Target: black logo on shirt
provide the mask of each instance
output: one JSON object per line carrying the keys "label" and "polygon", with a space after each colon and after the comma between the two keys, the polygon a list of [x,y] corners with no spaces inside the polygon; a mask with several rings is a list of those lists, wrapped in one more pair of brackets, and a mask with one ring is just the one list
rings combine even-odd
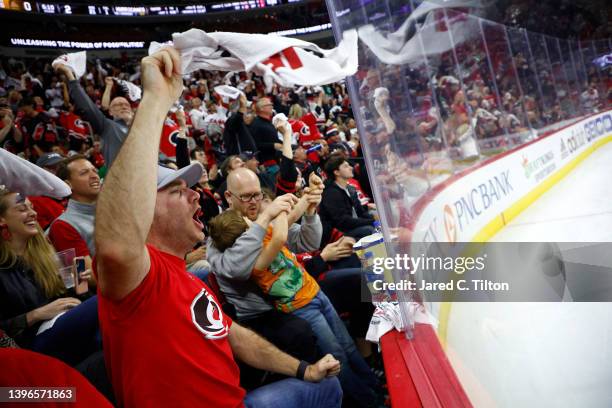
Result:
{"label": "black logo on shirt", "polygon": [[215,340],[225,338],[228,334],[229,328],[223,317],[223,312],[216,300],[204,287],[201,292],[194,299],[191,306],[191,310],[192,320],[197,328],[204,334],[207,339]]}

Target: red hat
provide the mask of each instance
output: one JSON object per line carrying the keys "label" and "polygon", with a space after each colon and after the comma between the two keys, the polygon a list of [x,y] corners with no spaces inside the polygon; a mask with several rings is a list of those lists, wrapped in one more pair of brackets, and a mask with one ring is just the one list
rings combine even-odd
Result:
{"label": "red hat", "polygon": [[334,124],[332,124],[332,125],[328,127],[326,131],[325,138],[328,139],[331,137],[336,136],[339,134],[339,131],[336,125]]}

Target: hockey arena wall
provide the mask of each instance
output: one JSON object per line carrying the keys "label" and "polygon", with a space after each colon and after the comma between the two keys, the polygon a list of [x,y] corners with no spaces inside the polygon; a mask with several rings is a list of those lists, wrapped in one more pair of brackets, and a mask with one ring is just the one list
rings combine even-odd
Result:
{"label": "hockey arena wall", "polygon": [[412,242],[485,242],[495,234],[599,147],[612,140],[612,111],[608,110],[588,117],[553,133],[539,138],[517,148],[492,158],[456,175],[433,189],[416,203],[414,208],[416,212],[412,238]]}

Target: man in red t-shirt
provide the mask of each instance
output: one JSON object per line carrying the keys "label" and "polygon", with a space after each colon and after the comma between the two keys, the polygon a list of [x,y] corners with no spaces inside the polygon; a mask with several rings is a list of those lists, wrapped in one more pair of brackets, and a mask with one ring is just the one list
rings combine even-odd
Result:
{"label": "man in red t-shirt", "polygon": [[[204,168],[197,162],[177,171],[156,166],[160,135],[166,112],[183,91],[179,55],[173,48],[165,48],[142,60],[141,78],[143,86],[143,97],[126,141],[107,177],[98,200],[95,231],[99,311],[106,362],[119,405],[125,407],[269,407],[279,401],[290,406],[328,408],[340,406],[342,393],[336,376],[340,369],[338,361],[328,354],[312,366],[287,355],[253,332],[239,325],[224,315],[215,296],[204,283],[186,272],[184,257],[203,236],[199,215],[198,193],[188,188],[199,180]],[[239,384],[239,371],[233,357],[257,368],[297,377],[271,384],[246,394]],[[289,203],[281,199],[270,204],[266,213],[270,220],[281,212],[291,210]]]}
{"label": "man in red t-shirt", "polygon": [[88,140],[92,133],[91,130],[91,126],[86,122],[81,119],[82,118],[74,113],[75,106],[69,103],[67,111],[60,111],[58,122],[64,129],[66,134],[67,134],[71,150],[80,151],[84,142]]}

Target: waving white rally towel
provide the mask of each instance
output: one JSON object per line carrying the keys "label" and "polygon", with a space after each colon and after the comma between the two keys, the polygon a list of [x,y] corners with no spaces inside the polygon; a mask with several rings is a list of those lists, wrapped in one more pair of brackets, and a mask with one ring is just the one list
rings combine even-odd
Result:
{"label": "waving white rally towel", "polygon": [[43,195],[58,198],[63,198],[71,195],[71,190],[67,184],[59,178],[42,168],[11,153],[4,149],[0,148],[0,185],[4,185],[9,191],[18,192],[24,195],[32,195],[30,196]]}
{"label": "waving white rally towel", "polygon": [[[359,37],[382,63],[398,65],[422,62],[424,56],[439,55],[462,43],[466,42],[479,35],[477,19],[450,13],[446,19],[443,9],[455,8],[477,10],[483,8],[483,2],[479,0],[429,0],[421,3],[406,19],[395,32],[387,32],[371,24],[364,25],[358,28]],[[423,25],[419,26],[416,21],[426,15]]]}
{"label": "waving white rally towel", "polygon": [[65,65],[71,68],[78,80],[84,75],[86,68],[86,51],[80,51],[82,52],[71,53],[62,55],[54,60],[51,66],[55,68],[56,64],[60,63]]}
{"label": "waving white rally towel", "polygon": [[128,95],[130,100],[134,102],[140,100],[142,95],[142,91],[140,87],[128,81],[119,79],[116,79],[117,82]]}
{"label": "waving white rally towel", "polygon": [[[302,85],[322,85],[335,82],[355,73],[358,65],[357,50],[357,34],[355,30],[345,31],[343,39],[335,49],[325,50],[312,43],[297,39],[273,35],[221,32],[207,33],[195,28],[182,33],[173,33],[173,46],[181,52],[183,74],[187,74],[199,69],[226,71],[252,71],[259,75],[263,75],[266,86],[270,89],[274,81],[282,86],[290,87],[295,84]],[[152,42],[148,54],[156,52],[164,45]]]}
{"label": "waving white rally towel", "polygon": [[230,99],[237,99],[241,96],[240,95],[242,92],[238,89],[232,86],[228,85],[221,85],[214,87],[214,91],[218,94],[223,97],[226,97]]}

